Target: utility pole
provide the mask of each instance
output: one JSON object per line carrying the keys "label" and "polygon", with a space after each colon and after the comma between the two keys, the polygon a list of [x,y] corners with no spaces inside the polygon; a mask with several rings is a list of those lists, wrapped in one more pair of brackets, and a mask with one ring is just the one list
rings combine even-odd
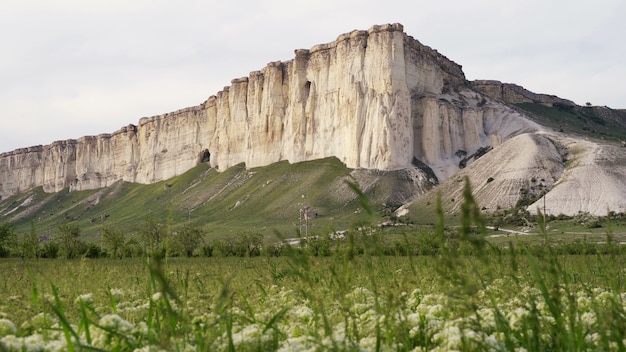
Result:
{"label": "utility pole", "polygon": [[306,237],[308,237],[308,212],[305,212],[304,216],[305,220],[305,227]]}

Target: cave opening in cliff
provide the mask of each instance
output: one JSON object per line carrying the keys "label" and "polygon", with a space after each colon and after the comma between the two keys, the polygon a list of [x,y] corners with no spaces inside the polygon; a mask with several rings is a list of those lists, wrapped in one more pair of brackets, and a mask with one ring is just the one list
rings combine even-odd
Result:
{"label": "cave opening in cliff", "polygon": [[311,88],[311,82],[309,81],[307,81],[304,86],[303,91],[303,97],[307,100],[309,96]]}
{"label": "cave opening in cliff", "polygon": [[210,151],[209,153],[208,149],[204,149],[200,154],[200,163],[206,163],[210,162]]}

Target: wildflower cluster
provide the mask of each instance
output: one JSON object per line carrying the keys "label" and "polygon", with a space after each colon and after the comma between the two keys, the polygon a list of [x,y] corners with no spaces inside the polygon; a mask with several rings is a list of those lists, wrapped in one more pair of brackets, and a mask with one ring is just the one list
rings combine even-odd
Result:
{"label": "wildflower cluster", "polygon": [[[67,351],[68,344],[105,350],[140,351],[163,349],[182,351],[213,350],[242,350],[315,351],[330,350],[439,351],[462,350],[506,351],[547,350],[555,348],[555,334],[569,334],[576,343],[579,350],[618,350],[626,345],[626,339],[610,328],[616,322],[607,317],[623,316],[626,309],[626,295],[598,288],[581,289],[575,292],[559,292],[554,296],[547,296],[539,289],[530,285],[520,286],[520,291],[513,294],[506,290],[510,282],[497,280],[466,299],[471,301],[471,310],[443,293],[425,293],[419,289],[401,293],[397,298],[386,297],[362,286],[355,287],[345,294],[323,302],[317,302],[286,286],[272,285],[237,302],[214,300],[211,308],[206,309],[203,300],[193,296],[180,303],[166,293],[160,291],[143,296],[120,289],[108,290],[115,304],[101,304],[88,293],[75,298],[76,306],[86,308],[88,316],[77,323],[64,326],[61,315],[39,313],[19,326],[7,319],[0,319],[0,349],[10,351]],[[177,315],[177,323],[165,330],[167,318],[165,310]],[[561,331],[554,330],[565,318],[567,322]],[[163,340],[164,333],[169,340]]]}

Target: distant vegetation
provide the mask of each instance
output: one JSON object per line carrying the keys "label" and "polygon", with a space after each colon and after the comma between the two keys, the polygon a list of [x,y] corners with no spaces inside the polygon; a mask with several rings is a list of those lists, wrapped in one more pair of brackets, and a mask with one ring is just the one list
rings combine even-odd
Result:
{"label": "distant vegetation", "polygon": [[[211,227],[189,216],[177,222],[173,220],[171,205],[161,212],[151,212],[133,219],[132,226],[128,227],[124,223],[110,221],[118,216],[112,203],[105,208],[113,214],[95,224],[74,219],[61,222],[43,232],[37,232],[34,219],[30,221],[27,233],[20,232],[20,228],[10,221],[0,222],[0,257],[45,258],[83,258],[180,257],[278,257],[286,254],[287,243],[300,242],[300,250],[314,257],[330,256],[345,252],[352,256],[364,255],[367,251],[365,244],[376,249],[370,255],[396,256],[435,255],[441,250],[441,241],[436,239],[434,233],[440,230],[451,242],[460,235],[462,218],[448,217],[444,229],[438,230],[432,220],[442,216],[437,214],[435,205],[423,205],[422,209],[430,209],[431,213],[414,214],[410,217],[396,217],[389,208],[372,205],[366,194],[361,192],[356,184],[351,184],[355,193],[351,202],[354,208],[345,217],[353,221],[343,229],[334,229],[330,226],[312,226],[323,223],[324,219],[313,219],[292,224],[286,232],[276,231],[270,234],[248,227],[237,227],[237,232],[227,234],[209,234],[206,229]],[[505,228],[524,231],[529,234],[523,241],[530,246],[543,245],[545,241],[538,235],[542,222],[547,221],[549,225],[546,232],[554,235],[555,251],[572,252],[571,242],[587,242],[587,250],[598,253],[606,252],[602,245],[593,241],[603,241],[607,232],[619,231],[615,240],[625,242],[626,217],[624,213],[610,212],[607,216],[601,217],[583,213],[574,216],[536,215],[526,210],[527,201],[522,197],[515,208],[501,209],[481,215],[482,223],[496,229]],[[137,188],[160,189],[166,193],[176,186],[178,182],[171,182],[172,188],[161,189],[157,186],[126,185]],[[97,235],[85,236],[82,224],[87,224]],[[589,233],[584,236],[562,236],[566,233]],[[588,231],[599,228],[596,236]],[[495,244],[502,243],[499,239],[489,240]],[[133,195],[140,196],[142,191]]]}
{"label": "distant vegetation", "polygon": [[550,107],[536,103],[521,103],[516,106],[539,117],[539,122],[558,131],[590,136],[590,137],[617,141],[626,140],[626,113],[621,110],[616,110],[604,107],[555,105],[557,106]]}

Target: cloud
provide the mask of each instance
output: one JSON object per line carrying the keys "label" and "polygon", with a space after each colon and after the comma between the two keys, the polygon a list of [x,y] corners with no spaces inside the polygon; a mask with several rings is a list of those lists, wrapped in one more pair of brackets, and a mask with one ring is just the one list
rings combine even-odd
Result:
{"label": "cloud", "polygon": [[626,27],[620,17],[626,10],[626,4],[619,0],[577,1],[512,0],[505,2],[492,0],[466,1],[459,0],[431,1],[349,1],[262,0],[245,3],[229,1],[216,2],[147,0],[70,1],[25,0],[0,3],[0,40],[3,44],[0,68],[0,152],[59,139],[77,138],[83,135],[111,132],[142,117],[164,113],[200,103],[236,78],[263,67],[269,62],[293,59],[293,50],[332,41],[340,34],[356,29],[366,29],[375,24],[401,22],[408,33],[463,66],[468,79],[495,79],[519,84],[534,91],[562,96],[582,104],[588,102],[615,107],[626,107],[626,87],[620,78],[626,76],[623,59],[626,55],[626,46],[621,44]]}

